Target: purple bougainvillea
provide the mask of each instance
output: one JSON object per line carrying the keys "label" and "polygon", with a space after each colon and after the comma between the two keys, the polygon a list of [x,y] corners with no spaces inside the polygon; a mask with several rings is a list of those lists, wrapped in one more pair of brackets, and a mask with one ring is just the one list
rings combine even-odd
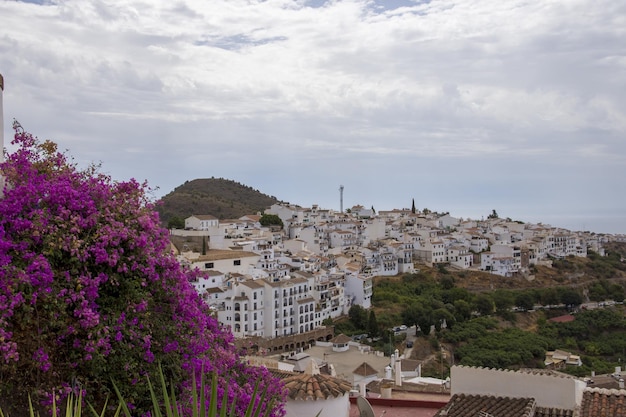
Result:
{"label": "purple bougainvillea", "polygon": [[79,170],[51,141],[41,142],[28,133],[17,131],[13,143],[17,148],[0,167],[7,183],[0,205],[0,398],[22,399],[31,394],[44,401],[54,395],[60,398],[71,389],[83,389],[89,400],[100,404],[112,394],[111,379],[121,388],[123,394],[139,411],[151,407],[145,376],[155,375],[160,363],[168,379],[184,392],[190,386],[191,372],[216,372],[219,377],[219,396],[228,395],[229,402],[236,398],[242,412],[248,405],[256,380],[269,390],[266,405],[275,400],[273,415],[283,416],[284,388],[265,369],[250,367],[242,362],[234,346],[232,335],[221,327],[189,283],[194,271],[183,271],[169,250],[169,240],[147,195],[148,187],[136,181],[116,182],[94,168]]}

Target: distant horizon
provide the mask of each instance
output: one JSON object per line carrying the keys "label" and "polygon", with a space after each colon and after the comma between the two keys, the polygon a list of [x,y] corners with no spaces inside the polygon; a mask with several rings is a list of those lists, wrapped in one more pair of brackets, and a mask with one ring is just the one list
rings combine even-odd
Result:
{"label": "distant horizon", "polygon": [[[448,212],[452,217],[475,220],[484,220],[495,210],[500,218],[527,223],[548,225],[572,231],[587,231],[602,234],[626,234],[626,214],[618,210],[604,209],[591,209],[576,211],[559,209],[542,212],[538,205],[533,208],[531,201],[525,208],[519,205],[493,204],[486,202],[479,206],[475,205],[454,207],[452,202],[448,208],[442,200],[434,197],[422,196],[421,200],[436,202],[436,206],[422,203],[417,197],[410,197],[401,204],[387,204],[374,196],[364,197],[360,202],[358,197],[352,196],[350,188],[344,187],[344,211],[358,205],[369,209],[373,206],[376,212],[407,209],[411,208],[413,198],[415,198],[416,210],[420,212],[426,208],[434,212],[444,213]],[[339,213],[340,204],[339,183],[334,191],[335,199],[329,198],[329,192],[317,199],[311,195],[304,195],[299,191],[295,197],[285,198],[275,183],[267,187],[271,192],[259,184],[249,184],[240,180],[228,178],[213,174],[212,178],[233,181],[252,188],[263,194],[274,197],[278,200],[305,208],[309,208],[316,204],[323,209],[331,209]],[[184,182],[167,191],[159,189],[160,193],[154,195],[157,200],[168,194],[186,182]],[[365,202],[365,197],[381,203]],[[191,181],[202,179],[210,179],[210,177],[185,180]],[[400,202],[396,197],[393,201]]]}

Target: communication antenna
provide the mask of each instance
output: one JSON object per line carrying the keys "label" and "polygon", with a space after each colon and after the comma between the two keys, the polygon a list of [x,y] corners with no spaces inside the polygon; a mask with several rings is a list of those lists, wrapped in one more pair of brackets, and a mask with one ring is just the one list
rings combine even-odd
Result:
{"label": "communication antenna", "polygon": [[341,184],[339,189],[340,193],[340,212],[343,213],[343,194],[344,186],[342,185]]}

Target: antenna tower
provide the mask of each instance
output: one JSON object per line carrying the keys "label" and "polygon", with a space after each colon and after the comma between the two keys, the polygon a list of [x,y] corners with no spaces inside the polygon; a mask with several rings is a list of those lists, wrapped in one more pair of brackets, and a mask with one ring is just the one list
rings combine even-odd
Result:
{"label": "antenna tower", "polygon": [[343,194],[344,186],[342,185],[341,184],[339,189],[340,193],[340,212],[343,213]]}

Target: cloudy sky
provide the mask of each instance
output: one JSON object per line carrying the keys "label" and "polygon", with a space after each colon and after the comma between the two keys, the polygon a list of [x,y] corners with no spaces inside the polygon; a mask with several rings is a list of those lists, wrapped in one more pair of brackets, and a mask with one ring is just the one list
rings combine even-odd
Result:
{"label": "cloudy sky", "polygon": [[465,218],[484,218],[495,208],[501,217],[597,232],[626,233],[626,2],[619,0],[163,0],[62,0],[0,1],[0,71],[4,76],[5,143],[12,137],[11,122],[14,118],[38,138],[54,140],[80,163],[102,162],[102,170],[118,180],[147,180],[159,198],[187,180],[214,177],[233,179],[293,204],[339,209],[339,185],[344,185],[344,208],[359,204],[379,210],[417,206]]}

